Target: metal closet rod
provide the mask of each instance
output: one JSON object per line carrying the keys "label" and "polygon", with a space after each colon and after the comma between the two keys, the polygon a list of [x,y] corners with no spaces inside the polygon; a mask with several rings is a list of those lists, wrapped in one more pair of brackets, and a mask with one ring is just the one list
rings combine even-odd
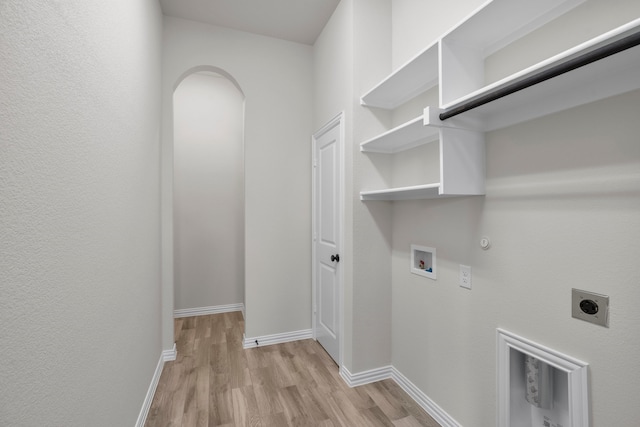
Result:
{"label": "metal closet rod", "polygon": [[636,46],[640,44],[640,32],[635,33],[574,58],[516,82],[512,83],[471,100],[456,107],[443,111],[439,116],[440,120],[445,120],[516,92],[571,71],[578,68]]}

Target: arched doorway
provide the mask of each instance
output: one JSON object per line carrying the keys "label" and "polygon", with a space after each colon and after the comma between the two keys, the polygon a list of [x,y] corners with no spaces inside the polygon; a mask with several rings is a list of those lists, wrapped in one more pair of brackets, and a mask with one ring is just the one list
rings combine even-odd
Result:
{"label": "arched doorway", "polygon": [[211,67],[199,67],[184,74],[173,92],[173,220],[174,312],[176,316],[202,314],[231,307],[241,307],[244,301],[244,96],[237,83],[224,71]]}

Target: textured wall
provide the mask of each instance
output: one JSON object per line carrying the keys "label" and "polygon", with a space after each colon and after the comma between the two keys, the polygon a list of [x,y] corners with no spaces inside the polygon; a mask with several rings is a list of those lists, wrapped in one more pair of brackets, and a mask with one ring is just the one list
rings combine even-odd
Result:
{"label": "textured wall", "polygon": [[25,0],[0,1],[0,243],[0,426],[121,426],[134,425],[160,355],[159,272],[159,111],[161,13],[155,0],[45,2]]}
{"label": "textured wall", "polygon": [[[200,66],[219,67],[236,80],[245,97],[245,207],[246,259],[245,278],[246,334],[250,337],[308,329],[311,325],[311,269],[310,208],[311,202],[310,137],[312,133],[312,50],[310,46],[165,16],[164,23],[163,79],[163,176],[168,182],[172,176],[171,170],[173,137],[171,100],[175,86],[186,72]],[[163,189],[163,215],[170,209],[171,187],[169,182]],[[164,263],[171,263],[171,247],[165,241]],[[165,216],[162,229],[169,234],[173,223]],[[173,283],[163,283],[163,294],[173,293]],[[164,306],[165,323],[170,323],[171,307]],[[163,340],[171,339],[164,334]]]}
{"label": "textured wall", "polygon": [[244,175],[243,155],[244,97],[231,81],[222,76],[201,72],[189,76],[182,81],[174,93],[174,227],[175,309],[184,309],[244,303]]}

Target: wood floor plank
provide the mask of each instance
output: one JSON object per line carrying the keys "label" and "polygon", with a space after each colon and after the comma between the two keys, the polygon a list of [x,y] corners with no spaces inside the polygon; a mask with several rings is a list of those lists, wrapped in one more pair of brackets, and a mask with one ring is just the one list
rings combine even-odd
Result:
{"label": "wood floor plank", "polygon": [[270,386],[262,386],[253,384],[253,386],[257,404],[261,416],[265,416],[274,415],[279,413],[283,413],[284,409],[280,400],[278,397],[277,389]]}
{"label": "wood floor plank", "polygon": [[392,380],[351,388],[341,379],[337,365],[318,343],[310,339],[243,350],[244,321],[240,312],[175,319],[175,333],[178,355],[175,361],[166,362],[144,427],[309,427],[441,427]]}
{"label": "wood floor plank", "polygon": [[428,427],[440,427],[439,423],[436,421],[428,414],[406,393],[402,389],[395,381],[389,379],[379,382],[397,401],[401,402],[404,407],[411,416],[417,420],[420,425]]}
{"label": "wood floor plank", "polygon": [[183,356],[189,356],[193,355],[193,351],[195,339],[195,329],[192,328],[184,329],[184,326],[176,346],[177,353]]}
{"label": "wood floor plank", "polygon": [[[321,408],[331,422],[335,427],[349,427],[349,425],[346,421],[346,417],[333,396],[322,393],[318,388],[310,387],[305,387],[300,389],[305,399],[313,399]],[[323,424],[327,424],[325,420]]]}
{"label": "wood floor plank", "polygon": [[268,367],[269,365],[269,359],[265,355],[266,352],[262,348],[258,347],[259,348],[252,348],[245,351],[249,368],[252,369]]}
{"label": "wood floor plank", "polygon": [[184,400],[184,406],[182,420],[182,427],[194,426],[197,418],[196,386],[197,380],[197,374],[196,359],[193,357],[191,366],[187,373],[187,383],[184,391],[185,395]]}
{"label": "wood floor plank", "polygon": [[182,329],[184,322],[184,318],[176,318],[178,319],[174,319],[174,342],[178,342]]}
{"label": "wood floor plank", "polygon": [[264,427],[276,426],[280,426],[284,427],[288,426],[288,423],[284,413],[279,413],[275,414],[262,416],[262,423]]}
{"label": "wood floor plank", "polygon": [[296,384],[293,379],[289,369],[289,365],[284,361],[280,352],[273,351],[269,353],[270,361],[270,366],[273,372],[274,377],[276,384],[278,388],[285,388]]}
{"label": "wood floor plank", "polygon": [[230,374],[226,373],[221,374],[217,374],[210,371],[209,379],[210,383],[209,388],[210,394],[217,393],[223,393],[231,390],[230,381]]}
{"label": "wood floor plank", "polygon": [[227,350],[227,346],[223,343],[215,343],[210,345],[209,350],[210,353],[209,358],[209,363],[211,371],[216,374],[220,374],[229,373],[229,362]]}
{"label": "wood floor plank", "polygon": [[233,411],[234,421],[237,426],[254,427],[262,426],[261,418],[259,412],[254,392],[253,387],[232,388]]}
{"label": "wood floor plank", "polygon": [[293,382],[301,388],[317,389],[318,385],[315,380],[311,373],[311,369],[301,369],[293,372],[291,374]]}
{"label": "wood floor plank", "polygon": [[345,393],[341,391],[339,391],[331,395],[337,406],[343,414],[346,425],[351,426],[366,426],[370,425],[366,421],[361,414],[362,409],[360,409],[353,405],[347,397]]}
{"label": "wood floor plank", "polygon": [[382,410],[378,407],[372,407],[374,408],[369,408],[362,411],[362,414],[365,419],[373,425],[378,425],[386,427],[394,427],[392,422]]}
{"label": "wood floor plank", "polygon": [[[397,420],[393,421],[393,425],[396,427],[420,427],[425,425],[421,423],[412,416],[410,414],[410,416]],[[434,424],[435,427],[438,424]]]}
{"label": "wood floor plank", "polygon": [[294,426],[310,426],[314,425],[314,421],[307,412],[300,394],[296,385],[286,387],[278,389],[278,391],[284,410],[285,416],[289,425]]}
{"label": "wood floor plank", "polygon": [[203,426],[208,426],[209,397],[210,375],[210,369],[208,363],[207,364],[201,365],[197,367],[196,382],[195,392],[196,392],[195,400],[196,404],[196,426],[200,427]]}
{"label": "wood floor plank", "polygon": [[226,343],[226,337],[227,339],[226,330],[224,326],[225,322],[224,321],[224,317],[220,316],[216,317],[217,316],[212,316],[211,325],[210,342],[213,344],[221,344]]}
{"label": "wood floor plank", "polygon": [[233,424],[234,420],[233,405],[232,391],[229,389],[224,391],[212,393],[210,397],[209,412],[209,426],[216,426],[229,424]]}
{"label": "wood floor plank", "polygon": [[361,387],[349,388],[346,384],[342,383],[338,383],[340,389],[344,394],[346,398],[356,409],[361,410],[367,409],[376,406],[375,402],[371,399],[370,395],[366,391],[366,386]]}
{"label": "wood floor plank", "polygon": [[284,412],[284,409],[277,393],[278,389],[274,378],[272,369],[268,368],[259,368],[250,370],[251,379],[255,392],[256,398],[261,415],[270,415]]}
{"label": "wood floor plank", "polygon": [[402,403],[393,398],[389,392],[379,383],[369,384],[368,393],[376,404],[389,419],[392,420],[403,418],[409,415]]}

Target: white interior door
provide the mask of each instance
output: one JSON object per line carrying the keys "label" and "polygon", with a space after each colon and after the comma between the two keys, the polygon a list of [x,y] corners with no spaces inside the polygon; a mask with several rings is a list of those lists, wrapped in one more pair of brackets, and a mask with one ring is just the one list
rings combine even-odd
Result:
{"label": "white interior door", "polygon": [[313,238],[314,326],[314,336],[323,347],[340,366],[341,302],[342,289],[340,261],[341,245],[341,186],[342,114],[315,134],[313,138],[313,161],[314,205]]}

